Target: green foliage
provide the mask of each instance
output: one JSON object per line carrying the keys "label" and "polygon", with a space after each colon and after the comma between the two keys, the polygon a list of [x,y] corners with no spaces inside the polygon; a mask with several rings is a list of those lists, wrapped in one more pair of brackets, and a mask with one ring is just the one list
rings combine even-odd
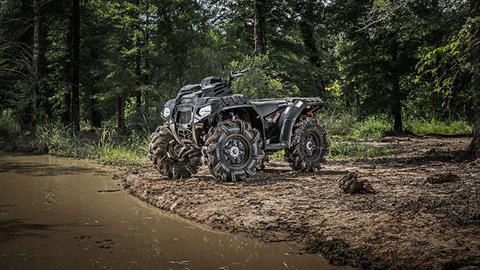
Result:
{"label": "green foliage", "polygon": [[59,124],[42,127],[39,133],[41,138],[48,146],[50,155],[51,154],[67,157],[84,158],[94,159],[104,164],[119,165],[127,165],[138,164],[146,159],[148,140],[149,137],[134,133],[127,137],[121,136],[114,130],[105,128],[92,133],[78,135],[68,129],[64,128]]}
{"label": "green foliage", "polygon": [[451,38],[445,45],[435,48],[423,48],[419,54],[419,61],[416,66],[418,74],[415,81],[418,83],[423,79],[432,80],[433,90],[442,93],[447,96],[453,95],[455,89],[459,89],[466,88],[465,83],[469,84],[469,80],[465,80],[465,73],[471,72],[471,65],[470,50],[473,43],[472,30],[473,22],[469,21],[462,28],[458,33]]}
{"label": "green foliage", "polygon": [[13,110],[9,109],[8,109],[1,112],[0,113],[0,137],[8,138],[12,138],[19,135],[21,131],[21,129],[20,125],[13,115],[14,114]]}
{"label": "green foliage", "polygon": [[241,77],[235,80],[233,86],[237,93],[241,93],[250,98],[257,99],[275,97],[295,96],[300,94],[298,88],[294,85],[289,85],[282,83],[278,77],[271,71],[271,63],[267,54],[264,56],[245,56],[242,62],[234,61],[230,63],[230,70],[242,70],[247,69],[248,71]]}
{"label": "green foliage", "polygon": [[79,136],[73,132],[69,129],[62,126],[61,124],[55,123],[56,124],[51,124],[40,127],[38,134],[41,140],[42,140],[47,144],[49,149],[49,153],[56,155],[67,157],[86,157],[86,152],[85,145]]}
{"label": "green foliage", "polygon": [[138,163],[145,160],[147,151],[148,141],[148,137],[137,134],[132,134],[126,138],[119,138],[115,139],[116,135],[115,131],[107,129],[103,129],[100,134],[100,138],[93,148],[90,154],[90,158],[93,158],[105,164],[120,165],[129,165]]}
{"label": "green foliage", "polygon": [[283,159],[285,155],[285,151],[283,150],[279,150],[281,151],[277,151],[267,156],[271,160],[279,160]]}
{"label": "green foliage", "polygon": [[353,114],[345,112],[338,112],[334,111],[332,112],[328,112],[320,114],[319,118],[326,126],[328,131],[328,135],[347,136],[351,135],[352,131],[352,128],[356,122],[356,118]]}
{"label": "green foliage", "polygon": [[392,130],[392,126],[391,122],[386,116],[382,115],[373,115],[360,122],[358,122],[353,125],[352,134],[355,138],[375,138],[377,139],[382,137],[386,134]]}
{"label": "green foliage", "polygon": [[416,120],[410,121],[408,128],[411,132],[417,135],[460,135],[471,134],[473,129],[471,125],[469,125],[466,121],[462,120],[448,121],[440,121],[433,119],[430,121],[426,121]]}

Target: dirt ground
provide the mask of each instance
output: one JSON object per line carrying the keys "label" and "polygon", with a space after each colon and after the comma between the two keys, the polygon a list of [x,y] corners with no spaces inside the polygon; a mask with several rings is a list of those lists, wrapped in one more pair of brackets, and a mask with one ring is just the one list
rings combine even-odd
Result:
{"label": "dirt ground", "polygon": [[[272,161],[267,164],[266,170],[247,182],[235,183],[218,183],[210,176],[205,166],[194,178],[181,180],[168,180],[162,177],[148,164],[122,173],[124,187],[132,194],[161,209],[218,229],[244,233],[268,241],[295,241],[304,245],[303,252],[320,253],[333,264],[345,264],[363,268],[426,269],[480,269],[480,160],[467,163],[458,163],[454,161],[456,151],[466,148],[471,138],[402,137],[398,138],[387,138],[370,144],[391,147],[392,155],[377,159],[358,161],[327,161],[319,173],[295,173],[282,161]],[[368,180],[375,190],[374,194],[345,194],[339,187],[339,180],[349,172],[358,171],[359,178]],[[435,183],[436,174],[452,173],[457,176],[445,182]]]}

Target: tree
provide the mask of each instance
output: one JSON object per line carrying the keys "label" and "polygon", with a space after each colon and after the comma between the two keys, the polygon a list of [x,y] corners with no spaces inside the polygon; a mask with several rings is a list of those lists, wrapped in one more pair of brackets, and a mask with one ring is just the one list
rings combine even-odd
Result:
{"label": "tree", "polygon": [[480,158],[480,1],[475,0],[471,0],[470,5],[471,5],[472,35],[471,61],[472,63],[472,86],[474,97],[474,106],[473,110],[474,114],[474,122],[473,120],[474,127],[473,138],[467,150],[467,158],[472,159],[476,158]]}
{"label": "tree", "polygon": [[37,121],[37,95],[39,91],[39,66],[40,44],[40,9],[39,5],[38,0],[33,0],[33,10],[34,24],[33,29],[34,27],[33,36],[33,56],[32,54],[33,77],[32,94],[31,99],[32,115],[31,119],[32,123],[31,127],[34,132],[36,131]]}
{"label": "tree", "polygon": [[79,0],[73,0],[72,11],[71,23],[72,39],[72,78],[71,85],[72,89],[71,108],[71,121],[73,130],[80,131],[80,11]]}
{"label": "tree", "polygon": [[255,0],[254,24],[255,46],[255,55],[262,55],[266,53],[266,39],[265,35],[266,29],[266,0]]}

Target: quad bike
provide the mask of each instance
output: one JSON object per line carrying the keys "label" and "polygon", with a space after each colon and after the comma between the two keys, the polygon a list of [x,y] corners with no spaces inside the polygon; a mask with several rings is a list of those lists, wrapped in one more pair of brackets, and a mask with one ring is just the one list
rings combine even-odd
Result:
{"label": "quad bike", "polygon": [[187,85],[181,88],[176,98],[165,103],[162,115],[166,123],[158,127],[151,137],[149,148],[149,158],[161,174],[173,179],[188,178],[197,172],[202,161],[207,164],[211,174],[221,181],[236,181],[243,180],[254,175],[257,169],[263,168],[263,163],[269,153],[284,149],[286,160],[294,170],[312,172],[319,169],[327,151],[327,144],[325,127],[321,122],[313,117],[313,113],[322,108],[324,104],[320,98],[296,98],[249,100],[242,95],[233,94],[231,87],[232,80],[242,75],[245,71],[230,74],[227,80],[217,77],[209,77],[202,80],[201,84]]}

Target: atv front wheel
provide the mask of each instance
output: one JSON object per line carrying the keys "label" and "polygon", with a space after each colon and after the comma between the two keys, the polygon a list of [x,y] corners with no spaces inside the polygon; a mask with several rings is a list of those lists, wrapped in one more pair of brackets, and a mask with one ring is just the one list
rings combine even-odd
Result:
{"label": "atv front wheel", "polygon": [[171,132],[167,126],[160,126],[151,136],[151,141],[149,145],[149,158],[160,173],[170,179],[177,179],[188,178],[197,172],[201,162],[200,161],[201,154],[198,150],[181,145],[176,142]]}
{"label": "atv front wheel", "polygon": [[207,141],[208,166],[212,174],[218,179],[222,181],[236,181],[243,180],[254,175],[256,171],[257,166],[263,157],[264,153],[260,146],[261,137],[258,130],[251,127],[249,123],[242,120],[238,119],[219,123],[214,129]]}
{"label": "atv front wheel", "polygon": [[328,149],[328,144],[326,138],[326,131],[324,125],[319,120],[303,116],[295,125],[292,137],[290,148],[285,150],[285,160],[289,162],[290,166],[297,171],[302,171],[313,172],[320,169],[321,162],[323,161]]}

